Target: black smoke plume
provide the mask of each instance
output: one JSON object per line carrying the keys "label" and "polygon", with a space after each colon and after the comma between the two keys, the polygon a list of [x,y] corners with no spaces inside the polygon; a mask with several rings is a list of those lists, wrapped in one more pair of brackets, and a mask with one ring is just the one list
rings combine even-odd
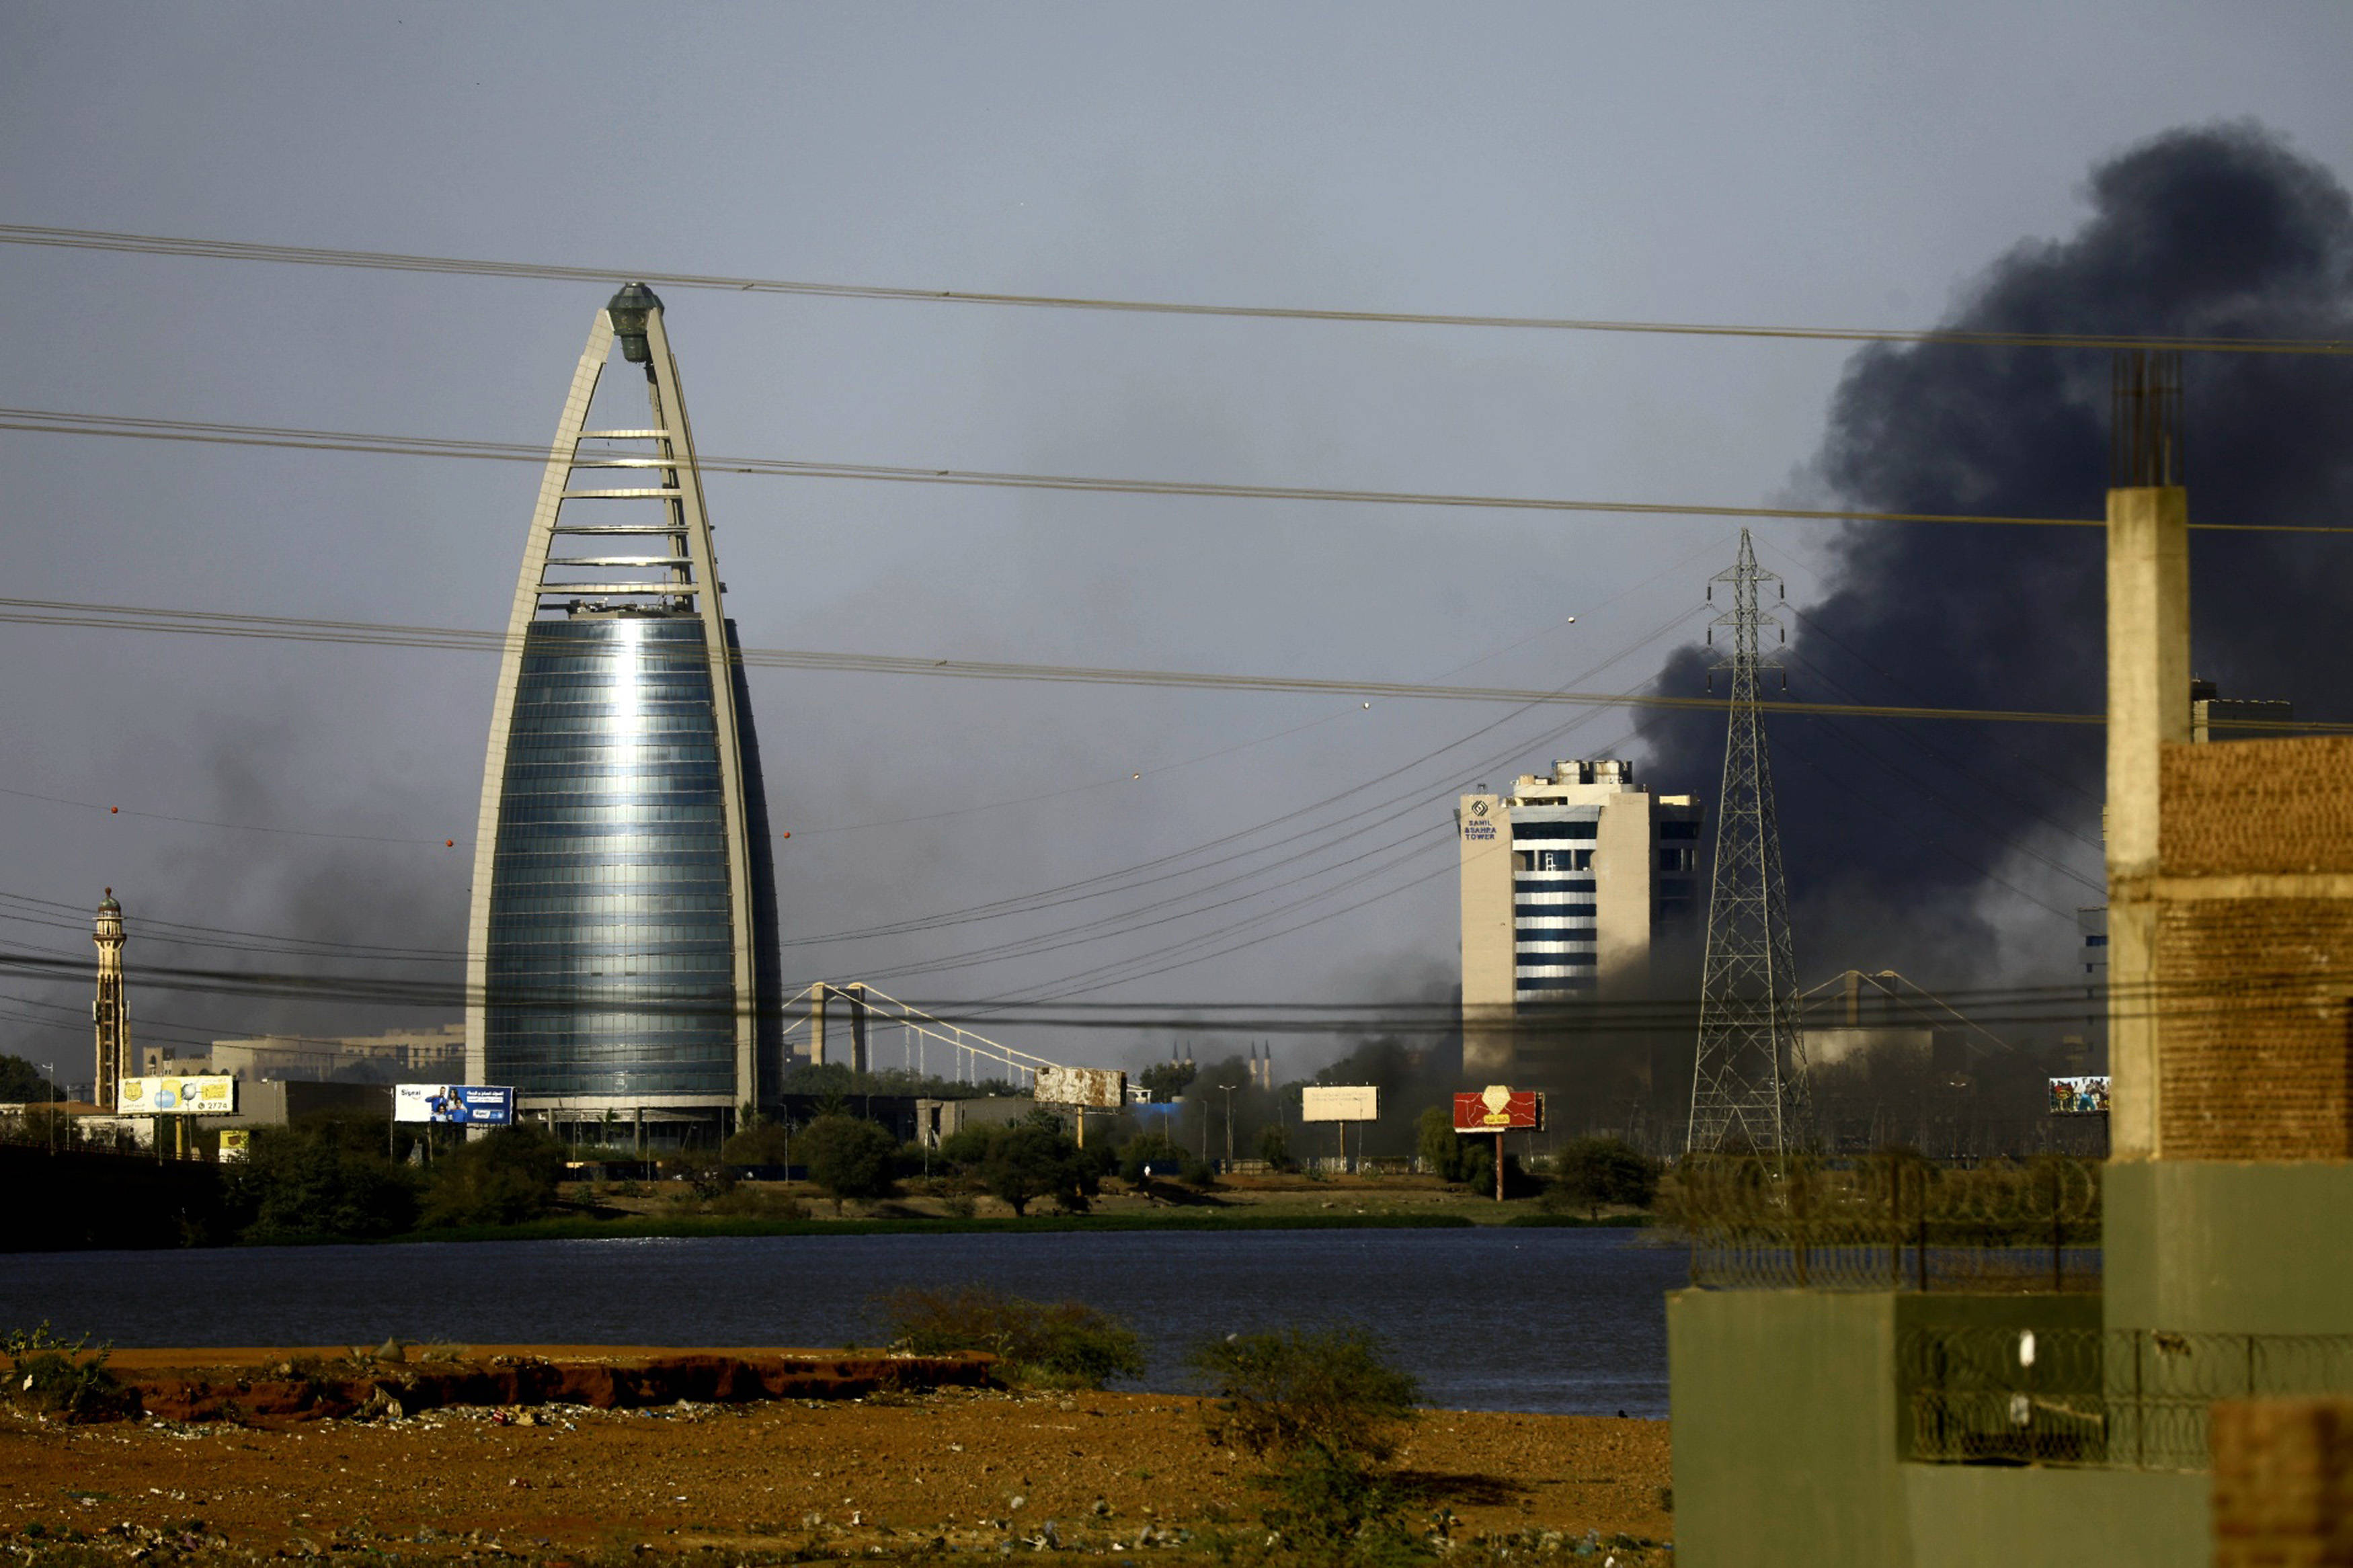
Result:
{"label": "black smoke plume", "polygon": [[[2021,936],[2058,972],[2071,961],[2073,908],[2101,903],[2098,853],[2102,759],[2097,730],[1883,720],[1781,719],[1768,721],[1802,984],[1850,966],[1900,969],[1927,985],[1959,986],[2031,978]],[[2173,131],[2094,168],[2088,219],[2066,239],[2022,243],[1989,266],[1947,326],[1981,331],[2353,341],[2353,207],[2337,177],[2258,126],[2236,124]],[[2103,540],[2094,529],[1878,523],[1850,525],[1831,545],[1826,597],[1793,616],[1783,658],[1796,700],[2093,712],[2104,706]],[[1864,350],[1846,369],[1810,476],[1838,502],[1873,510],[2097,518],[2106,484],[2110,357],[2104,352],[1927,344]],[[2353,358],[2207,352],[2187,356],[2184,441],[2192,522],[2353,525]],[[2340,628],[2353,599],[2353,537],[2208,533],[2192,535],[2193,666],[2226,696],[2293,700],[2298,719],[2347,718],[2353,645]],[[1686,712],[1646,723],[1653,783],[1713,795],[1722,764],[1722,721]],[[1660,690],[1697,693],[1716,653],[1686,647],[1662,670]],[[2060,875],[2053,860],[2089,877],[2090,886]]]}

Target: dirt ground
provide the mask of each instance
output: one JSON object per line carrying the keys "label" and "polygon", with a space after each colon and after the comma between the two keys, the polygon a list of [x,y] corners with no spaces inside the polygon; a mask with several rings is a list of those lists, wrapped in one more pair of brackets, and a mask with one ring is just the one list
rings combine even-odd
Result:
{"label": "dirt ground", "polygon": [[[375,1560],[501,1556],[561,1561],[706,1550],[741,1560],[1049,1550],[1198,1555],[1221,1541],[1250,1540],[1260,1503],[1248,1458],[1211,1446],[1194,1399],[1120,1394],[1022,1394],[962,1389],[844,1400],[605,1411],[559,1405],[516,1412],[456,1407],[396,1419],[300,1422],[273,1426],[149,1422],[62,1426],[0,1415],[0,1551],[77,1540],[124,1558],[362,1552]],[[1541,1552],[1596,1543],[1593,1563],[1670,1562],[1668,1435],[1663,1422],[1427,1411],[1414,1426],[1399,1459],[1424,1514],[1440,1515],[1455,1539],[1518,1537]]]}

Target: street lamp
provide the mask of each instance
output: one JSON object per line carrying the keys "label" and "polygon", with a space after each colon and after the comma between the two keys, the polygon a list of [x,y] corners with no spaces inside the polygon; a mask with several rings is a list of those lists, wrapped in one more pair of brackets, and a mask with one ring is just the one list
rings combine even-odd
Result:
{"label": "street lamp", "polygon": [[1219,1086],[1226,1098],[1228,1165],[1230,1170],[1235,1159],[1232,1101],[1231,1097],[1237,1086],[1228,1084]]}

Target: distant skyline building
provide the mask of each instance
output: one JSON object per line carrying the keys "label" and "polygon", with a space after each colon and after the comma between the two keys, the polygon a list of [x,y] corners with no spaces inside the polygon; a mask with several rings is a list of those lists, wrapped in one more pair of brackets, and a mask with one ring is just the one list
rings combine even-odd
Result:
{"label": "distant skyline building", "polygon": [[111,1112],[117,1106],[119,1083],[131,1058],[128,1013],[122,957],[127,940],[121,908],[108,887],[95,914],[93,936],[99,957],[93,1012],[95,1040],[95,1081],[92,1098],[102,1110]]}
{"label": "distant skyline building", "polygon": [[[726,618],[693,445],[659,298],[633,282],[597,313],[571,384],[528,532],[494,701],[480,800],[469,928],[467,1069],[471,1081],[514,1086],[522,1111],[558,1124],[623,1119],[726,1125],[773,1080],[781,1026],[773,855],[759,757],[733,624]],[[625,364],[642,368],[649,403],[590,427],[596,390],[617,344]]]}
{"label": "distant skyline building", "polygon": [[1568,1020],[1561,1009],[1577,1003],[1636,1003],[1651,999],[1654,940],[1672,923],[1690,921],[1695,907],[1704,807],[1690,795],[1655,795],[1637,787],[1630,761],[1557,761],[1550,774],[1521,775],[1507,793],[1478,792],[1461,795],[1456,815],[1460,842],[1461,994],[1466,1083],[1514,1082],[1546,1067],[1533,1058],[1531,1019],[1551,1008],[1556,1030]]}

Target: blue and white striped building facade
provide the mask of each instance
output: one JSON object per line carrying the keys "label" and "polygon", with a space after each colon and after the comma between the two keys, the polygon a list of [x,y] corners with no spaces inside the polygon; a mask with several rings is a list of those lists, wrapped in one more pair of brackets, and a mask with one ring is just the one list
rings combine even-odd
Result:
{"label": "blue and white striped building facade", "polygon": [[1652,935],[1665,923],[1690,918],[1699,906],[1699,848],[1704,810],[1691,796],[1652,795],[1635,786],[1631,763],[1620,760],[1557,762],[1549,774],[1522,775],[1507,792],[1464,795],[1457,813],[1461,855],[1462,980],[1466,1073],[1472,1080],[1506,1081],[1512,1075],[1521,1017],[1528,1011],[1641,997],[1648,991]]}

